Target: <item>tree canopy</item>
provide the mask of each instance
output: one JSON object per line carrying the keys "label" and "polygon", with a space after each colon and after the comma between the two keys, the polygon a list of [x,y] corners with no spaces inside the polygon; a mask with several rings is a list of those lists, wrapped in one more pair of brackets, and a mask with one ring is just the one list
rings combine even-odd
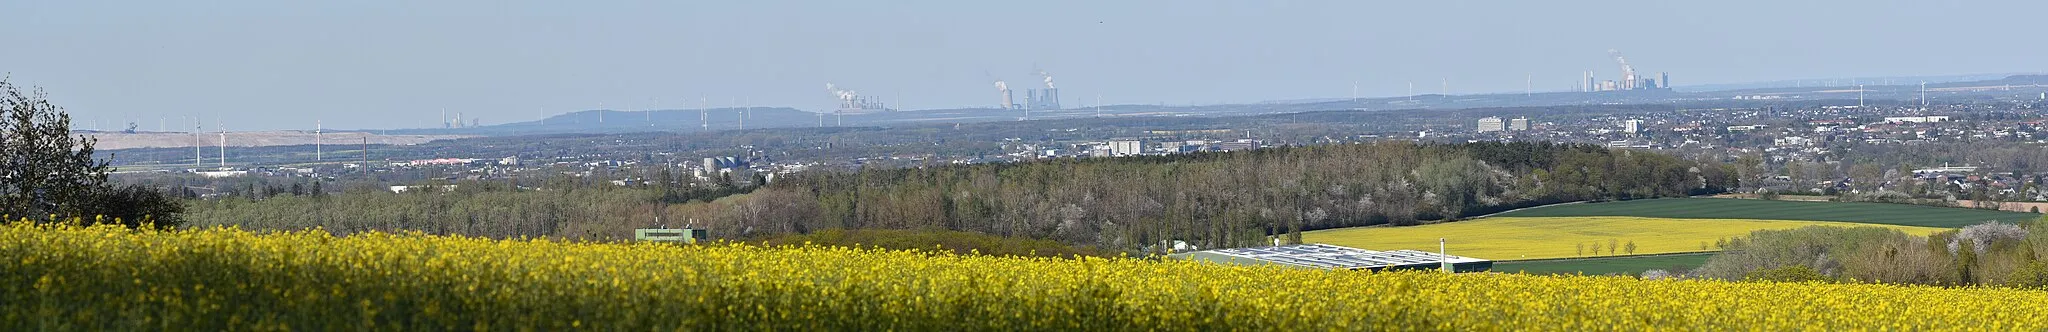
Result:
{"label": "tree canopy", "polygon": [[0,214],[5,214],[10,222],[24,219],[47,222],[76,218],[86,223],[120,223],[132,226],[147,224],[176,225],[183,210],[181,203],[152,188],[133,186],[116,187],[108,182],[108,163],[92,158],[96,139],[71,133],[70,116],[38,90],[25,90],[4,79],[0,79],[0,156]]}

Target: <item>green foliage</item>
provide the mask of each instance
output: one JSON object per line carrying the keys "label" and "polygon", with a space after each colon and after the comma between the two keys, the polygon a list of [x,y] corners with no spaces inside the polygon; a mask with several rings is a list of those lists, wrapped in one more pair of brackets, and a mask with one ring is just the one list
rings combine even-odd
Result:
{"label": "green foliage", "polygon": [[1655,153],[1619,153],[1598,146],[1521,142],[1442,145],[1385,142],[1130,158],[1062,159],[1026,163],[961,165],[794,174],[763,190],[811,197],[821,218],[811,230],[831,227],[900,229],[939,228],[1017,237],[1048,238],[1071,244],[1116,248],[1156,247],[1161,241],[1183,240],[1205,248],[1268,244],[1273,236],[1297,231],[1383,224],[1405,225],[1424,220],[1453,219],[1554,202],[1682,196],[1702,191],[1713,191],[1730,184],[1733,177],[1694,172],[1697,163]]}
{"label": "green foliage", "polygon": [[70,116],[38,90],[30,93],[0,77],[0,215],[23,216],[43,223],[72,217],[92,223],[119,220],[131,227],[146,224],[173,226],[180,223],[181,204],[153,188],[130,186],[116,187],[108,183],[108,162],[93,159],[95,138],[71,135]]}
{"label": "green foliage", "polygon": [[1793,265],[1784,267],[1752,271],[1743,278],[1744,281],[1769,282],[1815,282],[1830,283],[1836,280],[1812,268],[1802,265]]}
{"label": "green foliage", "polygon": [[553,179],[540,190],[517,190],[488,183],[460,183],[456,192],[391,194],[375,189],[354,191],[319,199],[283,195],[257,201],[218,200],[195,203],[193,218],[203,225],[237,225],[252,229],[299,229],[320,226],[335,232],[415,230],[494,237],[535,236],[612,239],[628,236],[631,229],[660,223],[709,229],[714,238],[755,239],[833,229],[941,229],[1016,238],[1053,240],[1068,245],[1119,251],[1162,251],[1162,243],[1178,240],[1207,248],[1298,242],[1298,231],[1464,217],[1553,202],[1679,196],[1728,185],[1719,175],[1693,172],[1698,163],[1656,153],[1619,153],[1598,146],[1539,143],[1485,143],[1446,145],[1388,142],[1128,158],[1059,159],[1013,164],[940,165],[914,168],[806,172],[783,176],[764,188],[709,184],[683,185],[658,172],[647,187],[581,186],[572,179]]}
{"label": "green foliage", "polygon": [[2048,262],[2036,261],[2026,263],[2023,267],[2014,270],[2007,276],[2004,285],[2012,287],[2043,288],[2048,288]]}
{"label": "green foliage", "polygon": [[1939,284],[1953,280],[1943,271],[1947,266],[1929,264],[1939,252],[1938,246],[1926,245],[1927,240],[1895,230],[1875,227],[1838,227],[1814,226],[1787,230],[1766,230],[1754,232],[1744,240],[1730,242],[1722,253],[1716,255],[1696,272],[1702,276],[1729,279],[1741,279],[1759,271],[1780,269],[1793,266],[1802,266],[1825,275],[1868,281]]}

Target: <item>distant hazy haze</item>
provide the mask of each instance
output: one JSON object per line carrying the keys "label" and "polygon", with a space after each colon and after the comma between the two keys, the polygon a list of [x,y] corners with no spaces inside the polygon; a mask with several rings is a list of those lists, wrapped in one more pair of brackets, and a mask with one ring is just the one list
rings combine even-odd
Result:
{"label": "distant hazy haze", "polygon": [[1620,49],[1641,72],[1670,71],[1678,85],[1806,78],[2042,71],[2048,48],[2037,21],[2048,8],[2043,2],[1825,1],[1588,1],[1565,4],[1546,1],[1006,1],[678,1],[674,2],[548,1],[364,1],[311,4],[283,1],[156,2],[152,1],[0,1],[0,68],[19,84],[41,86],[84,122],[98,120],[109,130],[128,120],[153,131],[159,118],[201,115],[210,131],[217,119],[233,130],[309,128],[317,117],[331,128],[395,128],[438,124],[441,108],[489,123],[532,120],[542,113],[599,108],[695,107],[701,95],[717,107],[739,100],[820,111],[833,105],[823,86],[828,81],[913,108],[994,106],[992,79],[1002,78],[1018,89],[1040,86],[1033,65],[1054,75],[1069,105],[1091,104],[1099,93],[1105,103],[1211,103],[1348,96],[1355,80],[1361,96],[1403,95],[1412,80],[1421,93],[1435,93],[1446,78],[1453,93],[1520,91],[1531,74],[1538,90],[1564,90],[1588,68],[1609,79],[1618,71],[1605,50]]}

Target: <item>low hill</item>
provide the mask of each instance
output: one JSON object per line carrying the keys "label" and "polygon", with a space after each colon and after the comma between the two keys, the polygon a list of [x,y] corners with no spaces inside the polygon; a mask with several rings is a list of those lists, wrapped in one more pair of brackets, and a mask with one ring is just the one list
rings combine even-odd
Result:
{"label": "low hill", "polygon": [[1693,219],[1759,219],[1852,222],[1891,225],[1954,228],[1991,221],[2015,223],[2039,219],[2041,214],[1977,209],[1938,207],[1898,204],[1853,202],[1807,202],[1706,198],[1674,198],[1560,205],[1527,209],[1496,215],[1500,217],[1557,217],[1612,216]]}

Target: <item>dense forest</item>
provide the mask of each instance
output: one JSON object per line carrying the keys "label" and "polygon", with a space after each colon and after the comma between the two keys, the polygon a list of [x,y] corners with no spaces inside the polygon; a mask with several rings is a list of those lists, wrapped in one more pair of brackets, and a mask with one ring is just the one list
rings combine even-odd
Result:
{"label": "dense forest", "polygon": [[1268,241],[1268,236],[1318,229],[1386,224],[1406,225],[1428,220],[1474,216],[1520,207],[1566,201],[1671,197],[1720,191],[1735,182],[1732,169],[1719,165],[1704,165],[1666,155],[1589,146],[1540,143],[1482,143],[1447,145],[1391,142],[1256,150],[1236,153],[1215,153],[1107,159],[1066,159],[1028,163],[967,165],[900,169],[806,173],[780,180],[755,194],[774,193],[785,199],[816,200],[816,218],[790,218],[775,224],[711,224],[714,228],[746,232],[798,232],[834,228],[941,228],[1022,237],[1041,237],[1108,248],[1139,248],[1177,239],[1205,247],[1258,245]]}
{"label": "dense forest", "polygon": [[1182,241],[1202,247],[1259,245],[1276,237],[1291,242],[1303,230],[1386,224],[1402,225],[1480,215],[1520,207],[1567,201],[1670,197],[1719,192],[1736,182],[1733,165],[1691,161],[1663,154],[1580,145],[1537,143],[1428,144],[1387,142],[1123,158],[1058,159],[1030,162],[806,172],[779,177],[763,188],[699,187],[662,174],[648,184],[628,187],[563,185],[529,189],[492,183],[467,183],[451,191],[396,194],[369,189],[328,196],[281,196],[258,200],[232,198],[195,203],[191,218],[198,224],[290,229],[320,226],[335,232],[412,229],[430,232],[500,237],[535,236],[612,239],[630,237],[631,229],[656,225],[705,227],[721,238],[752,239],[833,229],[940,229],[1059,241],[1068,244],[1120,250],[1159,250],[1161,242]]}

